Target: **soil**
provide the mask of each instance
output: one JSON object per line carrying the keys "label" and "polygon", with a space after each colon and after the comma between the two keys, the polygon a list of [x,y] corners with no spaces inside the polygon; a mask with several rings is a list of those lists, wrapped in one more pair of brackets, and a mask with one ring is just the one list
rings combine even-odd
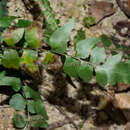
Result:
{"label": "soil", "polygon": [[[129,124],[121,110],[116,108],[111,102],[111,98],[107,94],[105,90],[101,89],[101,87],[96,84],[94,79],[91,84],[87,84],[71,77],[72,82],[69,82],[69,80],[66,80],[65,75],[62,73],[52,71],[52,72],[48,71],[43,67],[43,80],[41,85],[39,85],[40,92],[49,117],[49,121],[48,122],[50,126],[48,130],[125,130],[130,129]],[[67,22],[68,19],[73,16],[77,18],[73,31],[70,38],[70,47],[68,50],[69,53],[73,55],[74,52],[72,51],[73,45],[73,38],[78,30],[82,27],[85,31],[87,36],[98,36],[102,34],[105,34],[112,38],[113,42],[118,42],[118,44],[124,44],[129,47],[129,38],[120,36],[113,27],[118,21],[123,20],[129,20],[126,15],[122,12],[117,4],[116,0],[105,0],[108,2],[112,2],[116,11],[112,15],[105,17],[97,24],[88,29],[83,25],[83,18],[88,16],[88,11],[90,0],[50,0],[51,5],[53,9],[56,14],[56,17],[60,19],[62,25]],[[10,94],[0,94],[0,103],[1,101],[0,112],[1,117],[0,120],[0,130],[15,130],[12,124],[11,118],[14,116],[15,111],[7,105],[8,98],[10,97]],[[8,0],[8,11],[10,16],[18,16],[21,18],[25,18],[31,20],[34,18],[34,14],[29,11],[26,6],[26,3],[21,0]],[[42,60],[44,57],[44,53],[41,58]],[[57,126],[57,122],[59,123]],[[96,1],[102,1],[98,0]]]}

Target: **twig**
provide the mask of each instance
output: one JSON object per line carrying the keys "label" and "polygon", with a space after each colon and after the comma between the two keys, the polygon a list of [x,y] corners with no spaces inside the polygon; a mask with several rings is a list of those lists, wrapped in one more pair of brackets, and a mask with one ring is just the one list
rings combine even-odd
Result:
{"label": "twig", "polygon": [[10,105],[0,105],[0,108],[10,108]]}

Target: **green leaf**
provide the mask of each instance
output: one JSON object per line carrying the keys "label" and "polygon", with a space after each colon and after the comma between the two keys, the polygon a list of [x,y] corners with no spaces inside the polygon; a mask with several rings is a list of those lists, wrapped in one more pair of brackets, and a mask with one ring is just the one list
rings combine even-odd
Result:
{"label": "green leaf", "polygon": [[49,8],[50,6],[50,2],[47,0],[38,0],[41,1],[44,7],[48,7]]}
{"label": "green leaf", "polygon": [[121,74],[119,70],[117,73],[117,67],[116,69],[117,65],[121,62],[121,55],[120,54],[112,56],[105,62],[106,63],[100,66],[97,66],[96,69],[96,79],[98,83],[102,86],[105,86],[108,82],[110,85],[114,85],[117,81],[119,74]]}
{"label": "green leaf", "polygon": [[2,65],[2,58],[3,56],[2,51],[0,51],[0,65]]}
{"label": "green leaf", "polygon": [[77,34],[74,38],[74,47],[76,50],[76,44],[80,41],[86,38],[85,34],[85,30],[84,32],[81,28],[80,30],[78,30]]}
{"label": "green leaf", "polygon": [[0,17],[0,27],[5,28],[7,28],[11,26],[11,23],[18,17],[13,16],[7,17],[9,16],[3,16],[5,17]]}
{"label": "green leaf", "polygon": [[[49,26],[50,30],[53,30],[53,33],[58,27],[59,21],[55,18],[56,14],[55,15],[50,5],[50,2],[47,0],[38,0],[40,4],[39,5],[42,10],[43,15],[44,15],[46,20],[45,21],[46,27],[45,34],[47,34],[46,31],[49,32],[48,28]],[[50,35],[46,37],[45,41],[48,41],[50,36]]]}
{"label": "green leaf", "polygon": [[4,52],[2,59],[2,61],[1,61],[3,66],[7,68],[11,68],[18,69],[19,67],[19,59],[20,59],[16,50],[10,49],[6,49]]}
{"label": "green leaf", "polygon": [[104,63],[104,62],[106,58],[106,56],[104,48],[95,47],[92,51],[91,53],[90,62],[94,63],[92,64],[97,64]]}
{"label": "green leaf", "polygon": [[118,54],[118,52],[113,50],[112,52],[111,50],[111,54],[114,55]]}
{"label": "green leaf", "polygon": [[17,27],[21,27],[24,28],[30,26],[32,23],[32,21],[23,19],[20,19],[16,25]]}
{"label": "green leaf", "polygon": [[116,73],[117,77],[116,82],[120,82],[118,83],[122,82],[120,83],[130,84],[130,60],[129,62],[121,63],[117,64],[115,67],[115,71],[117,74]]}
{"label": "green leaf", "polygon": [[22,56],[20,60],[20,65],[23,70],[31,73],[39,72],[39,69],[37,64],[36,64],[38,59],[38,55],[37,51],[24,49],[23,52]]}
{"label": "green leaf", "polygon": [[0,18],[4,16],[7,16],[8,15],[7,4],[7,0],[1,0],[0,3]]}
{"label": "green leaf", "polygon": [[85,82],[89,82],[91,80],[93,73],[93,67],[89,64],[84,61],[83,60],[79,66],[78,71],[78,73],[79,77],[85,81]]}
{"label": "green leaf", "polygon": [[34,115],[36,116],[31,116],[29,124],[32,126],[30,127],[37,127],[44,128],[48,128],[48,124],[44,119],[43,117],[39,115]]}
{"label": "green leaf", "polygon": [[83,20],[84,25],[88,28],[90,28],[91,25],[95,24],[96,20],[97,19],[91,16],[87,16],[89,17],[85,17]]}
{"label": "green leaf", "polygon": [[4,71],[0,72],[0,79],[4,78],[6,73],[7,72]]}
{"label": "green leaf", "polygon": [[42,115],[42,117],[45,119],[43,120],[48,120],[48,116],[45,108],[42,101],[41,100],[37,100],[36,102],[35,100],[35,110],[37,114]]}
{"label": "green leaf", "polygon": [[16,114],[15,116],[14,114],[13,121],[13,122],[17,128],[24,128],[26,124],[26,120],[24,116],[23,118],[23,115]]}
{"label": "green leaf", "polygon": [[102,41],[105,47],[109,47],[112,43],[111,39],[106,35],[104,34],[99,37],[101,37],[101,41]]}
{"label": "green leaf", "polygon": [[[8,15],[7,2],[7,0],[1,0],[0,3],[0,18],[1,18]],[[4,28],[0,27],[0,42],[3,42],[2,35],[2,34],[4,30]]]}
{"label": "green leaf", "polygon": [[13,90],[17,92],[18,91],[19,91],[22,86],[21,81],[20,79],[15,77],[11,77],[5,76],[5,72],[4,71],[0,73],[0,85],[3,86],[10,86],[14,89]]}
{"label": "green leaf", "polygon": [[44,37],[45,42],[49,44],[49,40],[51,35],[54,31],[56,31],[59,26],[59,20],[55,18],[56,14],[55,15],[50,5],[50,2],[47,0],[39,0],[40,4],[40,7],[43,11],[42,12],[45,17],[46,21],[45,19],[46,28],[44,33],[45,37],[45,39]]}
{"label": "green leaf", "polygon": [[27,86],[24,86],[23,89],[23,95],[27,98],[32,98],[36,101],[31,101],[29,105],[29,109],[28,107],[29,112],[33,113],[34,112],[38,114],[42,115],[45,120],[48,120],[48,117],[44,106],[42,100],[40,96],[40,93],[36,91],[35,91],[31,88]]}
{"label": "green leaf", "polygon": [[45,41],[48,45],[49,44],[49,40],[51,36],[55,30],[52,29],[50,25],[46,25],[45,34]]}
{"label": "green leaf", "polygon": [[69,20],[69,22],[65,24],[65,25],[58,29],[52,34],[50,38],[50,42],[48,43],[47,43],[52,49],[53,50],[60,53],[64,53],[66,51],[67,47],[67,42],[69,38],[71,32],[74,25],[74,19],[70,19],[72,20]]}
{"label": "green leaf", "polygon": [[33,114],[35,114],[36,113],[35,108],[35,101],[31,100],[29,100],[28,103],[28,108],[27,106],[28,112],[29,112]]}
{"label": "green leaf", "polygon": [[23,95],[27,98],[33,98],[35,100],[41,99],[40,94],[39,92],[34,90],[31,88],[27,86],[24,86],[23,89]]}
{"label": "green leaf", "polygon": [[[7,4],[7,0],[1,0],[0,3],[0,18],[8,15]],[[4,28],[0,27],[0,42],[3,42],[2,35],[2,34],[4,30]]]}
{"label": "green leaf", "polygon": [[30,47],[36,49],[36,48],[40,48],[41,40],[40,41],[40,36],[38,27],[34,26],[31,26],[27,28],[25,32],[25,39],[29,46]]}
{"label": "green leaf", "polygon": [[16,110],[24,110],[26,106],[26,101],[23,97],[22,95],[18,94],[14,94],[10,100],[9,105],[10,103],[10,106]]}
{"label": "green leaf", "polygon": [[130,59],[126,59],[125,62],[126,64],[130,64]]}
{"label": "green leaf", "polygon": [[19,78],[13,77],[6,77],[8,76],[4,77],[4,78],[0,80],[0,85],[3,85],[12,86],[12,89],[17,92],[18,91],[19,91],[22,86],[21,81]]}
{"label": "green leaf", "polygon": [[49,63],[54,63],[54,59],[55,61],[54,57],[54,53],[48,52],[46,55],[46,56],[43,63],[45,64],[43,65],[47,65]]}
{"label": "green leaf", "polygon": [[84,58],[82,59],[88,58],[88,57],[90,54],[93,47],[99,42],[100,38],[87,38],[87,39],[79,41],[76,45],[76,56],[80,58]]}
{"label": "green leaf", "polygon": [[0,42],[2,43],[3,42],[2,33],[4,29],[0,28]]}
{"label": "green leaf", "polygon": [[21,40],[23,36],[24,32],[24,28],[20,28],[16,29],[15,30],[13,29],[9,29],[5,31],[2,35],[2,37],[4,41],[4,43],[5,41],[8,46],[13,46]]}
{"label": "green leaf", "polygon": [[78,72],[79,64],[78,60],[75,59],[69,56],[66,56],[66,58],[63,68],[65,73],[69,75],[70,76],[74,77],[78,77]]}

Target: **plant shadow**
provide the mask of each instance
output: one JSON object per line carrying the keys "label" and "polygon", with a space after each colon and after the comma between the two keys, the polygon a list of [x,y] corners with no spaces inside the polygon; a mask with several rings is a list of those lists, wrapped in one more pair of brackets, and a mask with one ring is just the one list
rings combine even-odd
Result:
{"label": "plant shadow", "polygon": [[[53,81],[54,91],[50,91],[48,96],[46,96],[47,101],[51,104],[54,105],[56,105],[63,108],[64,110],[73,114],[76,115],[80,116],[81,119],[86,120],[89,118],[94,117],[94,124],[97,126],[105,126],[103,125],[109,126],[112,124],[126,124],[127,122],[127,121],[121,110],[114,107],[111,101],[107,102],[105,106],[101,109],[100,110],[96,109],[95,109],[98,105],[102,96],[100,95],[93,94],[94,90],[95,89],[97,88],[104,92],[98,84],[91,84],[85,83],[79,80],[77,80],[80,85],[78,87],[71,79],[71,83],[62,73],[51,73],[49,74],[53,75]],[[71,86],[73,90],[74,89],[75,89],[76,93],[75,97],[69,95],[68,92],[69,92],[68,83],[70,88]],[[105,118],[104,116],[105,114]],[[74,84],[74,87],[73,86]]]}
{"label": "plant shadow", "polygon": [[33,18],[33,20],[36,20],[39,16],[40,13],[41,15],[41,9],[40,9],[38,4],[33,0],[23,0],[24,5],[28,11],[32,14]]}
{"label": "plant shadow", "polygon": [[[49,103],[53,105],[56,105],[63,108],[65,110],[65,114],[67,112],[71,113],[80,117],[81,119],[86,120],[90,118],[93,118],[95,126],[109,126],[112,124],[126,124],[128,120],[125,118],[121,110],[114,107],[111,101],[108,101],[105,106],[101,109],[100,110],[96,109],[102,97],[101,95],[94,94],[95,90],[98,89],[103,92],[104,90],[97,84],[93,84],[85,83],[80,80],[76,80],[77,84],[69,77],[67,77],[62,73],[58,73],[48,72],[53,78],[52,77],[52,82],[54,89],[53,91],[50,91],[46,98]],[[1,102],[0,101],[0,105],[3,105],[8,104],[9,101],[11,96],[16,92],[12,91],[12,88],[8,86],[1,86],[0,89],[0,94],[3,94],[9,96],[6,99]],[[71,88],[75,94],[74,95],[69,93],[70,89],[69,87],[71,87]],[[37,83],[31,83],[30,87],[31,86],[35,87]],[[130,110],[123,110],[129,113],[130,111]],[[18,76],[17,72],[14,76]],[[13,72],[11,71],[12,72],[8,72],[8,74]]]}

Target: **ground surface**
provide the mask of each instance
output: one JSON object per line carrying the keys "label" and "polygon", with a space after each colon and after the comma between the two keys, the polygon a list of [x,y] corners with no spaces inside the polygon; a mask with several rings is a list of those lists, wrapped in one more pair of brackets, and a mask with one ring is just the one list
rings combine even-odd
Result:
{"label": "ground surface", "polygon": [[[105,108],[104,105],[109,100],[104,91],[102,91],[98,85],[93,82],[93,85],[83,83],[76,80],[77,79],[72,79],[73,83],[76,87],[75,89],[65,78],[64,74],[58,73],[49,73],[44,68],[43,73],[43,83],[39,86],[41,94],[43,98],[46,109],[49,116],[49,124],[51,124],[53,130],[78,130],[77,127],[81,130],[129,130],[129,125],[126,125],[125,118],[121,111],[114,108],[112,104],[108,104]],[[105,18],[98,24],[94,26],[89,29],[85,28],[82,23],[83,18],[88,15],[88,3],[92,1],[88,0],[50,0],[52,6],[57,16],[60,20],[62,26],[71,16],[75,16],[77,19],[73,32],[71,36],[71,46],[68,52],[72,54],[71,47],[73,47],[73,43],[72,40],[77,30],[83,27],[86,32],[86,36],[97,36],[104,33],[111,37],[113,36],[122,42],[124,39],[126,44],[128,44],[129,39],[121,37],[116,32],[113,27],[118,21],[122,20],[126,20],[127,18],[117,5],[116,0],[105,0],[113,3],[116,10],[114,14],[110,16]],[[8,96],[1,94],[1,100],[3,106],[3,103],[5,107],[0,106],[0,130],[14,130],[13,126],[11,123],[11,119],[15,111],[4,104],[5,98],[6,100]],[[32,19],[33,15],[28,11],[24,3],[20,0],[9,0],[8,4],[9,10],[9,15],[13,15],[28,19]],[[59,122],[61,123],[61,127],[54,128],[52,124],[56,124],[54,123]],[[126,103],[130,105],[130,100]],[[85,9],[83,5],[87,6]],[[102,98],[103,100],[99,100]]]}

